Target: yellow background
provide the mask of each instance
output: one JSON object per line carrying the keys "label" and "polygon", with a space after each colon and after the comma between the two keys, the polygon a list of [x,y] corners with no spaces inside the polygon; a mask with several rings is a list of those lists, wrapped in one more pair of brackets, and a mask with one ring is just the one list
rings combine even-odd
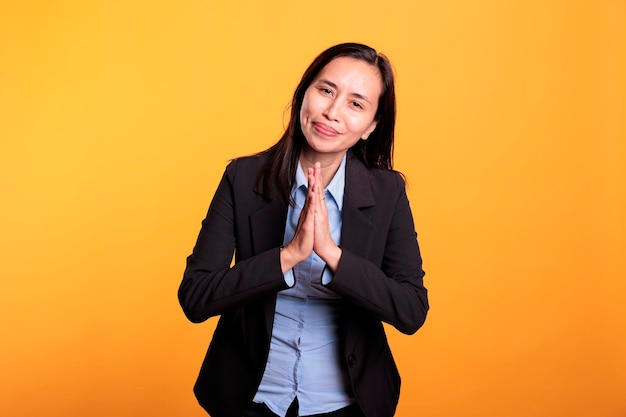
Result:
{"label": "yellow background", "polygon": [[417,0],[398,2],[337,0],[268,2],[256,1],[57,1],[2,1],[0,8],[0,416],[204,416],[190,391],[216,321],[194,326],[186,321],[177,303],[176,291],[201,222],[228,159],[263,149],[280,137],[286,105],[301,74],[314,56],[332,44],[347,41],[366,42],[389,56],[397,71],[398,113],[396,168],[406,173],[433,305],[425,327],[410,338],[390,329],[389,336],[404,382],[397,417],[626,417],[626,72],[626,2],[618,0],[586,1]]}

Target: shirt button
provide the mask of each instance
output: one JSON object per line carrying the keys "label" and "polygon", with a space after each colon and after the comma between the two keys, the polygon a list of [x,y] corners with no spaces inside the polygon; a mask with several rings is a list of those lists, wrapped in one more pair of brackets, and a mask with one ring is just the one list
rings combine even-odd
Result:
{"label": "shirt button", "polygon": [[356,355],[352,354],[350,355],[349,355],[347,359],[348,363],[348,366],[351,367],[353,366],[355,361],[356,361]]}
{"label": "shirt button", "polygon": [[303,328],[303,324],[302,323],[298,323],[298,328],[302,329]]}

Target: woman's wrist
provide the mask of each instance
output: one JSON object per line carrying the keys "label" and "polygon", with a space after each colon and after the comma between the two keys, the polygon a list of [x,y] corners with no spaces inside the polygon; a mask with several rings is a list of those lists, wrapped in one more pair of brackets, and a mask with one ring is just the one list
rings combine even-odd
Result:
{"label": "woman's wrist", "polygon": [[280,260],[282,272],[285,273],[291,269],[301,261],[298,258],[294,252],[292,247],[288,245],[281,247],[280,252]]}
{"label": "woman's wrist", "polygon": [[342,254],[342,250],[338,245],[333,245],[328,251],[323,254],[318,254],[326,264],[329,269],[334,272],[337,270]]}

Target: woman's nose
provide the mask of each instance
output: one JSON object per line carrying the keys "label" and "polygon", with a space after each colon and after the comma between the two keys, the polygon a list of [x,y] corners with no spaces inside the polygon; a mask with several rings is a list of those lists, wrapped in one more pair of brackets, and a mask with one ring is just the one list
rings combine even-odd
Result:
{"label": "woman's nose", "polygon": [[327,119],[332,120],[337,120],[337,118],[339,114],[339,110],[338,105],[336,100],[333,100],[329,102],[324,111],[323,114]]}

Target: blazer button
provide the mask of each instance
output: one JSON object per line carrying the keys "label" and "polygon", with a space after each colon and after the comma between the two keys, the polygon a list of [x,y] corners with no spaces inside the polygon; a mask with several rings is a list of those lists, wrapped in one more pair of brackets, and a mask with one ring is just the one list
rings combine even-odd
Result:
{"label": "blazer button", "polygon": [[348,366],[351,367],[353,366],[356,360],[356,355],[352,354],[350,354],[347,359],[348,361]]}

